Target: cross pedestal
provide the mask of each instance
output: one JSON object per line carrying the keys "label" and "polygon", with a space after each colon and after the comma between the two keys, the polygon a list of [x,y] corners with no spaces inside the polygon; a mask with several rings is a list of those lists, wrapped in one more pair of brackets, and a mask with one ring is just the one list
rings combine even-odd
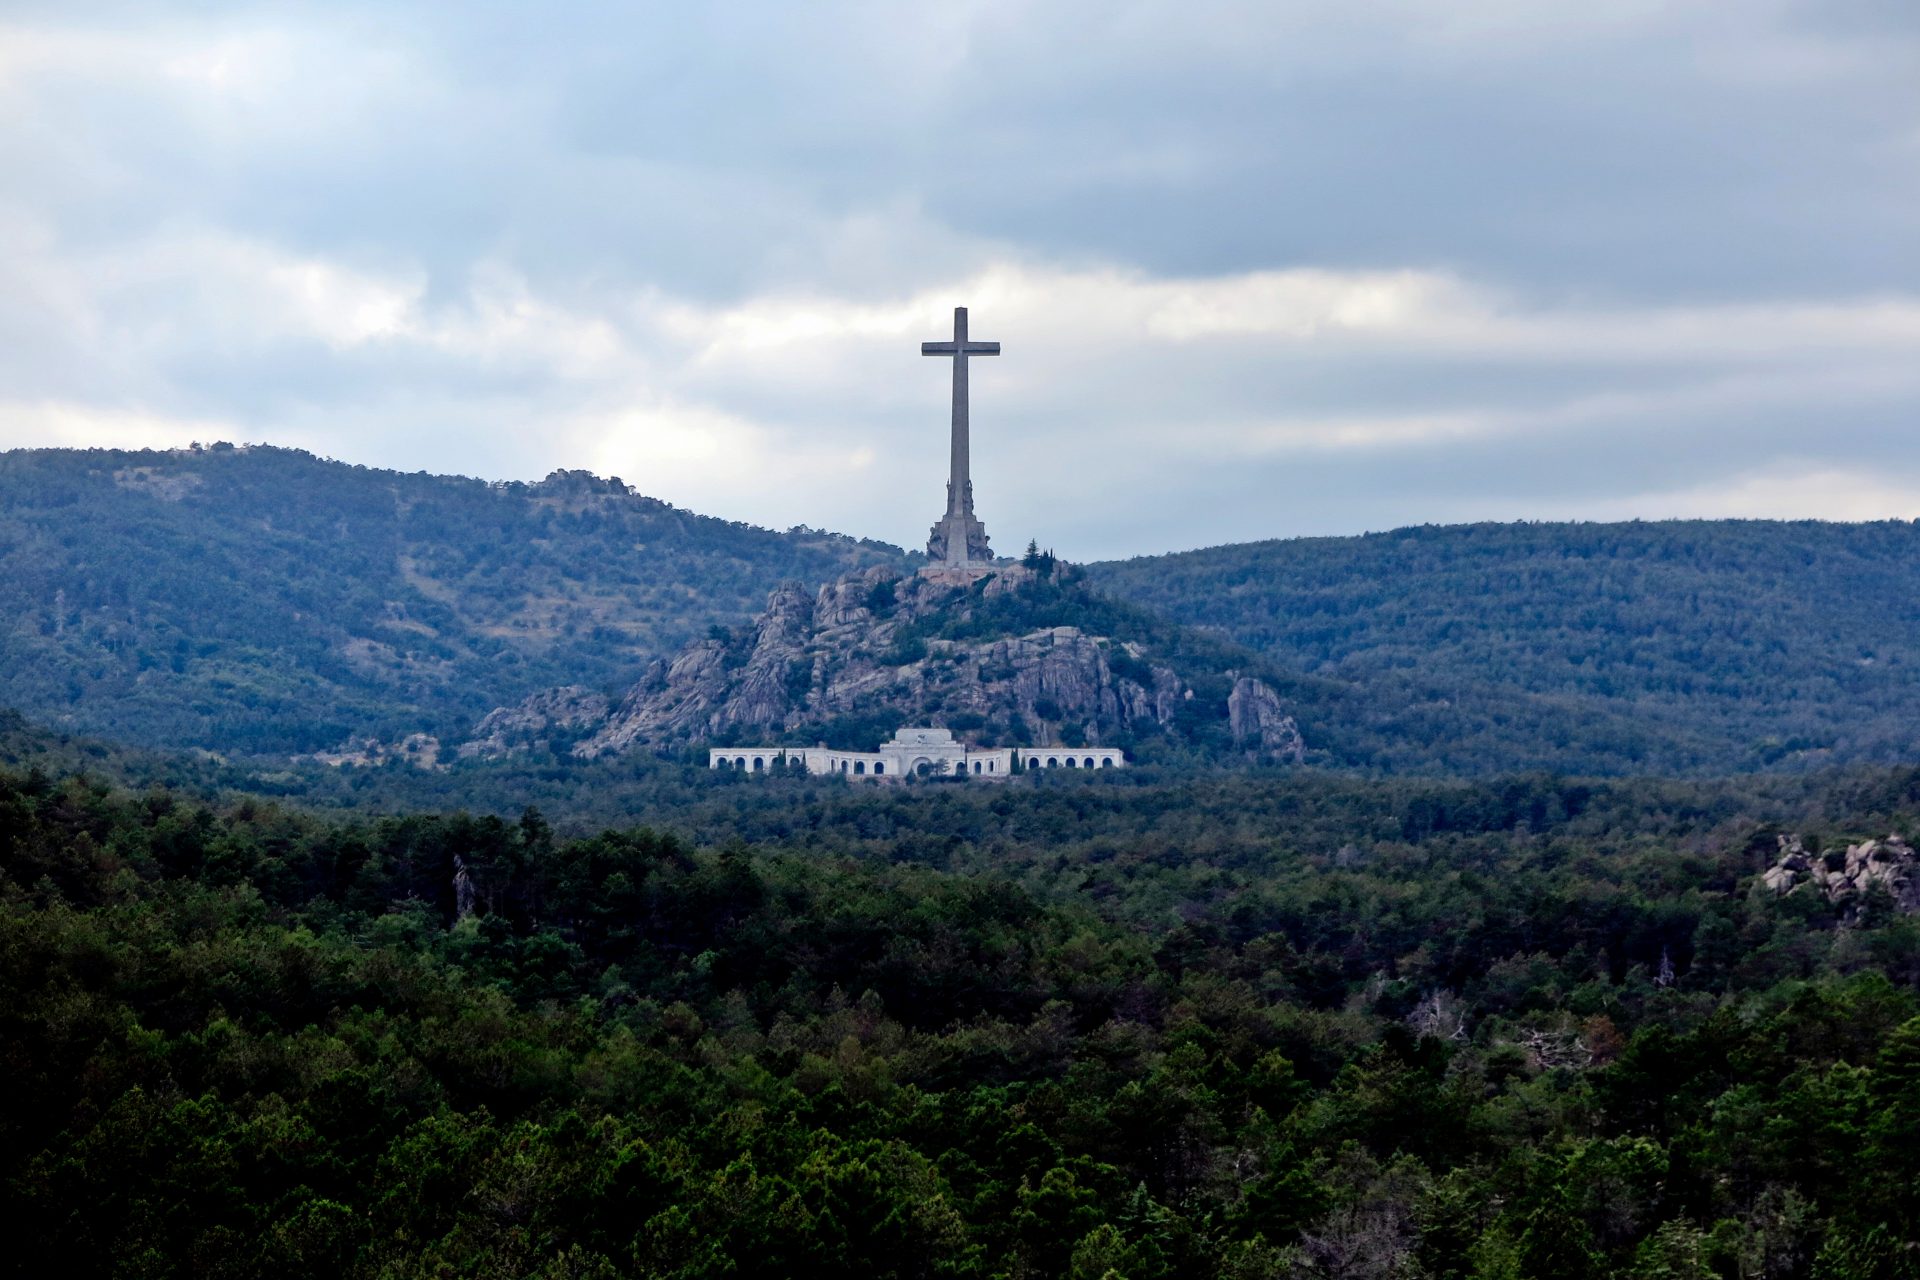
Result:
{"label": "cross pedestal", "polygon": [[954,313],[954,338],[947,342],[923,342],[922,355],[952,358],[952,418],[947,509],[941,520],[932,527],[927,553],[934,564],[960,569],[992,562],[993,555],[984,526],[975,516],[970,478],[968,360],[971,356],[999,355],[1000,343],[968,340],[967,308],[957,306]]}

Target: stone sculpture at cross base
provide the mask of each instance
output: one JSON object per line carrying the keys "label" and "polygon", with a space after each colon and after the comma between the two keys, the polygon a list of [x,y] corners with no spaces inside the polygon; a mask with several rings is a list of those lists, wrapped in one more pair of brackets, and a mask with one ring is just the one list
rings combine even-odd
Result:
{"label": "stone sculpture at cross base", "polygon": [[950,512],[931,528],[927,553],[932,564],[959,567],[990,564],[994,557],[984,525],[970,510],[959,512]]}
{"label": "stone sculpture at cross base", "polygon": [[970,472],[970,442],[968,360],[973,356],[999,355],[1000,343],[969,340],[966,307],[956,307],[954,315],[954,335],[952,341],[922,343],[922,355],[949,356],[953,362],[950,474],[945,515],[932,527],[928,544],[929,568],[964,571],[991,564],[994,558],[983,523],[975,517]]}

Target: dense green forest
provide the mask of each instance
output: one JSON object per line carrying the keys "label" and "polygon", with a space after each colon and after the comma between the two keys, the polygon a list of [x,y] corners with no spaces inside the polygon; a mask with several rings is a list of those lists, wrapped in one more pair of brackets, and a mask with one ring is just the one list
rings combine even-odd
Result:
{"label": "dense green forest", "polygon": [[1353,538],[1292,539],[1091,565],[1094,586],[1183,623],[1215,629],[1287,669],[1356,687],[1353,717],[1419,746],[1405,751],[1452,770],[1539,768],[1614,772],[1733,771],[1912,758],[1912,725],[1920,713],[1920,526],[1907,523],[1672,521],[1616,524],[1523,523],[1411,528]]}
{"label": "dense green forest", "polygon": [[[30,764],[0,770],[0,1148],[18,1270],[83,1275],[673,1276],[850,1274],[884,1276],[1904,1277],[1920,1274],[1920,924],[1883,895],[1841,906],[1756,885],[1789,823],[1818,851],[1915,824],[1920,770],[1718,782],[1374,781],[1304,771],[864,791],[783,777],[720,783],[656,761],[641,778],[658,820],[569,837],[538,814],[331,815],[213,789],[131,789]],[[360,776],[452,787],[457,778],[395,769]]]}
{"label": "dense green forest", "polygon": [[652,657],[718,625],[749,618],[783,579],[826,580],[856,566],[902,557],[898,549],[802,530],[779,533],[692,514],[581,473],[559,473],[538,484],[499,484],[349,466],[290,449],[214,447],[185,451],[27,450],[0,453],[0,699],[44,723],[154,746],[194,746],[231,753],[282,753],[335,747],[354,734],[389,736],[422,730],[458,739],[488,710],[540,688],[573,682],[617,691]]}

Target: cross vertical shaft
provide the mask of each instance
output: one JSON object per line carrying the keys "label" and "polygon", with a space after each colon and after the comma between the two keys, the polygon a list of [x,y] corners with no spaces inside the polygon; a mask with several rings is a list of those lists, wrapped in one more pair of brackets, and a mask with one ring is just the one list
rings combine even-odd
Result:
{"label": "cross vertical shaft", "polygon": [[933,529],[929,544],[929,557],[958,567],[992,558],[985,531],[974,515],[970,477],[970,418],[968,358],[977,355],[999,355],[1000,343],[974,341],[969,339],[966,307],[955,307],[953,340],[922,343],[922,355],[949,356],[953,361],[949,492],[945,517]]}
{"label": "cross vertical shaft", "polygon": [[955,308],[953,345],[956,349],[952,359],[952,402],[948,514],[955,514],[970,508],[970,416],[966,308]]}

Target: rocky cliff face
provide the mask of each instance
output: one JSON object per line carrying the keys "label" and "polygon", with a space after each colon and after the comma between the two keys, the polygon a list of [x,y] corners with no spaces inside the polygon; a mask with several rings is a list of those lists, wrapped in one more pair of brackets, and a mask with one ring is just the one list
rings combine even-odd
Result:
{"label": "rocky cliff face", "polygon": [[[775,590],[750,633],[713,636],[690,645],[671,661],[657,661],[573,750],[587,759],[670,742],[878,737],[903,724],[937,724],[979,743],[1103,744],[1177,730],[1196,719],[1194,686],[1175,665],[1137,641],[1062,625],[976,636],[975,615],[1004,595],[1036,589],[1032,572],[1010,565],[971,587],[876,566],[809,592],[793,584]],[[1305,749],[1299,731],[1272,688],[1255,677],[1237,676],[1219,713],[1236,749],[1250,756],[1298,760]],[[499,728],[550,714],[533,699],[521,708],[493,713],[464,753],[499,754]]]}
{"label": "rocky cliff face", "polygon": [[1304,754],[1305,747],[1294,718],[1287,714],[1276,692],[1261,680],[1241,676],[1235,682],[1227,702],[1230,731],[1235,745],[1270,755],[1299,760]]}

